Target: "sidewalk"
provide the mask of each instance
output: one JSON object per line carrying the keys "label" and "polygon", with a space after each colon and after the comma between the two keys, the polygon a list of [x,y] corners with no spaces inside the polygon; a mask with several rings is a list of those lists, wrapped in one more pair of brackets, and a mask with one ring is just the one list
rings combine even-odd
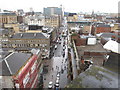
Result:
{"label": "sidewalk", "polygon": [[77,71],[76,62],[74,58],[74,53],[72,47],[71,50],[71,55],[72,63],[72,67],[73,71],[72,69],[73,73],[73,78],[74,80],[77,76]]}

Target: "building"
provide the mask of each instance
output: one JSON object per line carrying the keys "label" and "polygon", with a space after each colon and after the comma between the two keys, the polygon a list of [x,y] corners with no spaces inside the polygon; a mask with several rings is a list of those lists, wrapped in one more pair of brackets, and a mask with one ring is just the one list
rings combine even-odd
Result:
{"label": "building", "polygon": [[67,23],[69,27],[75,27],[78,26],[80,27],[83,26],[81,27],[85,26],[89,26],[93,23],[90,21],[68,21]]}
{"label": "building", "polygon": [[102,33],[110,33],[111,32],[111,28],[110,25],[100,24],[96,26],[95,34]]}
{"label": "building", "polygon": [[93,26],[89,25],[84,25],[82,28],[82,33],[85,33],[90,34],[91,32],[91,27]]}
{"label": "building", "polygon": [[12,24],[17,23],[17,15],[15,13],[11,12],[0,12],[0,23],[5,24]]}
{"label": "building", "polygon": [[44,57],[49,57],[50,49],[50,35],[49,35],[45,33],[16,33],[16,34],[12,36],[8,39],[8,43],[6,44],[1,45],[5,48],[8,48],[6,47],[10,48],[14,48],[16,50],[23,50],[21,51],[27,50],[31,50],[33,48],[37,48],[41,50],[43,57],[46,56]]}
{"label": "building", "polygon": [[24,14],[24,10],[22,9],[18,9],[17,12],[18,17],[19,16],[23,16]]}
{"label": "building", "polygon": [[11,53],[4,58],[4,59],[0,61],[0,66],[2,67],[2,71],[0,72],[1,76],[0,80],[2,83],[2,87],[0,88],[39,88],[37,87],[41,85],[40,84],[39,80],[42,73],[43,66],[42,63],[41,55],[41,51],[39,50],[32,49],[31,53],[29,53],[15,52]]}
{"label": "building", "polygon": [[50,36],[51,43],[55,42],[57,39],[58,29],[49,27],[43,27],[42,32],[45,33],[49,34]]}
{"label": "building", "polygon": [[24,16],[24,23],[28,25],[32,25],[45,26],[45,19],[43,15],[41,14],[33,14],[35,15],[30,15]]}
{"label": "building", "polygon": [[111,26],[111,31],[114,31],[115,33],[115,31],[120,29],[120,24],[118,23],[112,23]]}
{"label": "building", "polygon": [[[62,11],[62,7],[59,8],[59,7],[47,7],[47,8],[44,8],[43,12],[44,16],[50,17],[49,16],[52,16],[51,18],[51,20],[53,20],[54,23],[54,19],[53,18],[55,18],[53,16],[58,16],[59,19],[59,26],[61,26],[62,25],[62,19],[63,19],[63,11]],[[57,21],[55,20],[55,21]],[[49,23],[49,22],[48,22]],[[57,22],[56,23],[57,23]]]}
{"label": "building", "polygon": [[97,35],[100,40],[102,45],[103,45],[109,41],[109,40],[113,40],[112,39],[117,41],[118,39],[118,35],[114,33],[99,33],[101,34],[97,34]]}
{"label": "building", "polygon": [[[90,67],[86,70],[84,72],[80,73],[78,77],[74,79],[71,83],[66,86],[67,89],[76,88],[76,87],[80,89],[78,90],[82,90],[88,88],[93,88],[97,89],[95,88],[104,89],[102,88],[109,89],[107,88],[111,89],[114,88],[114,90],[118,90],[119,88],[119,84],[118,73],[112,71],[111,73],[112,66],[111,64],[111,69],[110,67],[108,68],[106,68],[94,65]],[[113,59],[112,61],[114,61]],[[113,78],[110,78],[111,77]]]}
{"label": "building", "polygon": [[57,15],[53,15],[51,16],[45,16],[45,26],[50,27],[56,27],[56,28],[60,27],[60,17]]}
{"label": "building", "polygon": [[67,18],[68,23],[70,21],[71,22],[72,21],[76,22],[74,21],[78,21],[77,13],[69,13],[69,14]]}
{"label": "building", "polygon": [[4,28],[9,29],[7,30],[11,29],[15,32],[13,33],[18,33],[20,29],[19,26],[21,24],[16,24],[18,23],[14,24],[4,24]]}
{"label": "building", "polygon": [[45,16],[57,15],[61,15],[61,17],[63,13],[62,12],[62,8],[54,7],[46,7],[48,8],[44,8],[43,12]]}
{"label": "building", "polygon": [[102,45],[101,45],[97,43],[96,45],[92,45],[88,46],[90,45],[81,46],[77,46],[78,55],[80,59],[80,61],[82,56],[84,60],[89,60],[93,62],[94,64],[95,65],[102,66],[103,62],[103,60],[107,60],[107,57],[106,59],[108,52],[104,49],[103,49]]}
{"label": "building", "polygon": [[17,16],[17,19],[18,23],[21,23],[19,24],[23,23],[23,16]]}
{"label": "building", "polygon": [[97,40],[95,36],[88,36],[82,35],[80,36],[79,45],[76,45],[77,50],[79,59],[80,59],[80,61],[82,56],[84,60],[89,60],[93,61],[94,65],[98,65],[101,66],[103,62],[104,58],[106,60],[108,59],[106,57],[109,52],[103,48],[103,47]]}

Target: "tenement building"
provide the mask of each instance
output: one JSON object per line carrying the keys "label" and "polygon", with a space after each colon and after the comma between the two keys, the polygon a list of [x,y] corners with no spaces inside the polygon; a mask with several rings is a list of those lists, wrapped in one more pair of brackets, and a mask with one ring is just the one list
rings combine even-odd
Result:
{"label": "tenement building", "polygon": [[49,35],[45,33],[16,33],[15,35],[11,36],[8,40],[8,44],[3,44],[3,47],[14,48],[16,50],[31,50],[33,48],[38,48],[43,52],[45,52],[41,54],[44,55],[47,57],[49,57],[50,47],[50,35]]}
{"label": "tenement building", "polygon": [[10,24],[17,23],[17,15],[15,13],[11,12],[0,12],[0,23],[5,24]]}
{"label": "tenement building", "polygon": [[60,17],[57,15],[53,15],[51,16],[45,16],[45,26],[50,27],[54,27],[58,28],[60,25]]}

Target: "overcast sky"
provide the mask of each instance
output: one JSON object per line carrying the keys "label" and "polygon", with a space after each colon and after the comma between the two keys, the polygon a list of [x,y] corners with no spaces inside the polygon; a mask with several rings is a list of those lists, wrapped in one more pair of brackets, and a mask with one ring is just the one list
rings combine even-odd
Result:
{"label": "overcast sky", "polygon": [[24,11],[30,11],[30,7],[32,7],[34,11],[40,11],[42,12],[44,7],[58,7],[62,4],[65,9],[65,11],[72,12],[92,12],[93,9],[96,12],[106,12],[117,13],[118,11],[118,4],[119,0],[1,0],[0,3],[0,7],[3,11],[3,9],[10,10],[24,9]]}

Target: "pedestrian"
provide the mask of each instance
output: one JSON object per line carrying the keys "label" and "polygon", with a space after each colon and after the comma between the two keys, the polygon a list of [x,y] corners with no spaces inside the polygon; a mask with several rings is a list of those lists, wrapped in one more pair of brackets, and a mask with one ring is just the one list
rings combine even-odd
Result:
{"label": "pedestrian", "polygon": [[64,68],[66,71],[66,66]]}
{"label": "pedestrian", "polygon": [[105,64],[105,60],[103,60],[103,67]]}
{"label": "pedestrian", "polygon": [[53,72],[53,68],[52,66],[52,70]]}
{"label": "pedestrian", "polygon": [[52,78],[53,80],[53,76],[52,74]]}

